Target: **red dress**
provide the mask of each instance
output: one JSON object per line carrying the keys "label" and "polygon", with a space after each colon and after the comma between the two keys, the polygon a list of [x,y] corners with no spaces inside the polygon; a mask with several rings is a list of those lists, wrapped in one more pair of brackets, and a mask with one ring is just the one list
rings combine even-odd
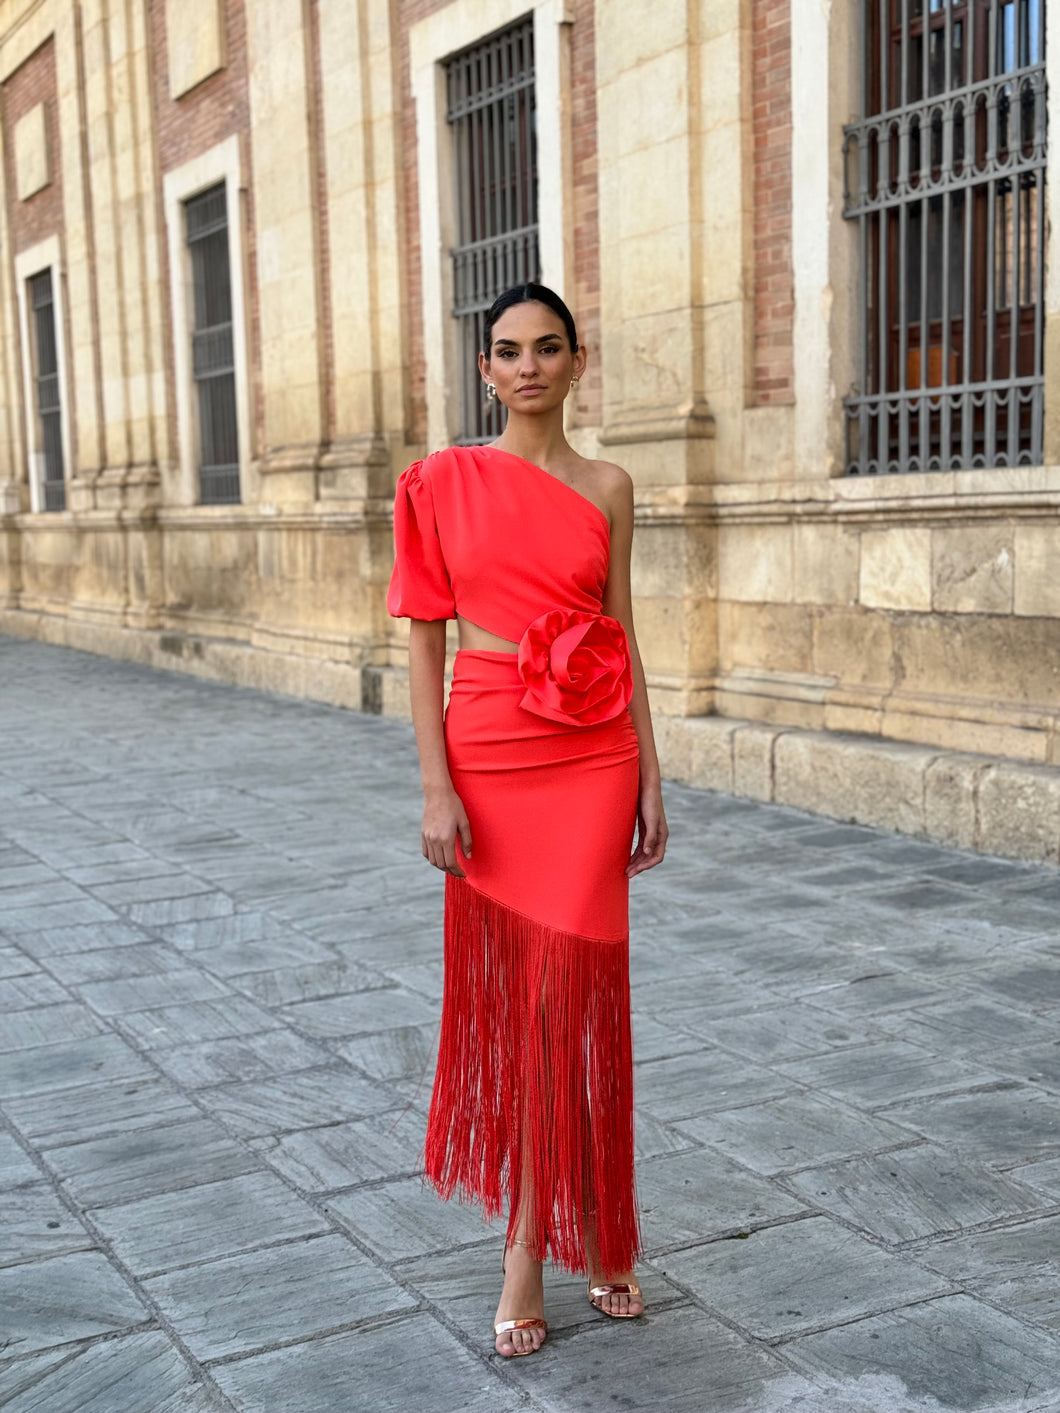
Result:
{"label": "red dress", "polygon": [[609,560],[609,524],[601,509],[540,467],[493,447],[441,451],[409,467],[399,480],[395,508],[396,561],[387,602],[392,615],[431,620],[460,617],[520,646],[518,652],[459,650],[444,724],[449,771],[470,820],[473,856],[461,859],[467,879],[446,878],[444,997],[438,1063],[425,1147],[425,1172],[444,1197],[458,1191],[495,1217],[508,1199],[512,1235],[525,1178],[532,1183],[526,1216],[529,1250],[579,1272],[587,1269],[584,1216],[593,1214],[602,1267],[609,1274],[633,1268],[640,1244],[633,1167],[633,1100],[628,975],[628,863],[635,825],[638,785],[638,744],[628,710],[632,681],[625,632],[601,611]]}

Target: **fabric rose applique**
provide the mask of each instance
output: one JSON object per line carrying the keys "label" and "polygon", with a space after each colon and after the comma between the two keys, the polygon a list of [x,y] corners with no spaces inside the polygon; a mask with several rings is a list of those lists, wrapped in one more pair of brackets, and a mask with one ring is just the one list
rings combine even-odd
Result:
{"label": "fabric rose applique", "polygon": [[528,626],[518,647],[518,669],[526,690],[520,704],[525,709],[541,717],[569,725],[595,725],[618,717],[627,707],[632,695],[632,669],[626,634],[621,624],[612,617],[580,611],[554,609],[541,615]]}

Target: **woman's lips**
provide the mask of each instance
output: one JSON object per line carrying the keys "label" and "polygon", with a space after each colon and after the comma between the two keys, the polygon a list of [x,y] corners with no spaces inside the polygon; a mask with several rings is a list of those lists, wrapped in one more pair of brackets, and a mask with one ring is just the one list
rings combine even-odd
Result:
{"label": "woman's lips", "polygon": [[519,395],[535,395],[544,391],[545,389],[539,385],[529,385],[518,390]]}

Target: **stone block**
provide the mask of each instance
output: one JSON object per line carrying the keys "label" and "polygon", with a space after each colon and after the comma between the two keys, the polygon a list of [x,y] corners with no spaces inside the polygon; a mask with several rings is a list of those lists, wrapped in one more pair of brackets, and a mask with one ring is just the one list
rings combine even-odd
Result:
{"label": "stone block", "polygon": [[178,99],[224,65],[224,32],[222,10],[219,0],[166,0],[165,12],[170,98]]}
{"label": "stone block", "polygon": [[846,690],[858,687],[889,688],[893,680],[893,636],[889,615],[836,605],[826,611],[813,614],[813,670],[825,677],[831,677]]}
{"label": "stone block", "polygon": [[[718,652],[723,671],[727,673],[743,668],[767,681],[772,677],[782,680],[785,674],[809,674],[812,665],[813,611],[799,605],[775,603],[749,603],[723,600],[718,607]],[[802,696],[820,696],[826,683],[810,683],[808,692],[801,683],[795,692],[788,693],[782,688],[778,695],[789,695],[795,700]]]}
{"label": "stone block", "polygon": [[773,797],[773,752],[775,743],[781,733],[767,726],[748,724],[738,728],[732,736],[733,791],[736,795],[757,800],[770,801]]}
{"label": "stone block", "polygon": [[748,525],[726,525],[719,535],[718,552],[718,595],[721,600],[758,604],[770,602],[788,603],[793,599],[794,586],[792,526],[785,524],[752,524]]}
{"label": "stone block", "polygon": [[931,561],[931,530],[925,527],[915,526],[897,526],[886,529],[865,531],[861,537],[859,601],[866,607],[928,612],[932,606]]}
{"label": "stone block", "polygon": [[858,598],[860,536],[854,531],[839,525],[814,520],[793,525],[794,597],[798,602],[837,605],[854,605]]}
{"label": "stone block", "polygon": [[892,623],[893,653],[897,682],[906,693],[937,695],[944,699],[968,697],[981,713],[985,707],[991,716],[997,711],[997,704],[1017,704],[1019,712],[1046,711],[1060,700],[1060,618],[952,614],[948,615],[903,615]]}
{"label": "stone block", "polygon": [[680,728],[689,741],[690,783],[708,789],[729,792],[733,784],[733,736],[741,724],[721,717],[713,716],[680,719]]}
{"label": "stone block", "polygon": [[789,732],[778,737],[774,750],[774,798],[777,802],[860,823],[912,833],[924,832],[924,772],[936,753],[920,748],[865,739],[841,738],[820,733]]}
{"label": "stone block", "polygon": [[1015,569],[1014,612],[1021,616],[1060,618],[1060,582],[1056,570],[1060,557],[1060,526],[1053,522],[1016,526],[1014,547]]}
{"label": "stone block", "polygon": [[657,1157],[638,1166],[638,1191],[645,1247],[665,1248],[689,1244],[736,1229],[749,1230],[782,1217],[793,1216],[815,1203],[805,1203],[800,1196],[792,1197],[773,1184],[747,1173],[732,1161],[706,1148]]}
{"label": "stone block", "polygon": [[51,179],[48,144],[48,128],[46,111],[44,102],[40,102],[20,118],[14,128],[14,148],[17,198],[24,201],[48,185]]}
{"label": "stone block", "polygon": [[1002,763],[988,768],[983,773],[979,782],[977,846],[990,853],[1053,862],[1060,861],[1060,771],[1051,768]]}
{"label": "stone block", "polygon": [[1013,535],[1011,526],[998,524],[939,527],[932,532],[932,596],[934,609],[947,612],[1006,614],[1012,612],[1014,573]]}

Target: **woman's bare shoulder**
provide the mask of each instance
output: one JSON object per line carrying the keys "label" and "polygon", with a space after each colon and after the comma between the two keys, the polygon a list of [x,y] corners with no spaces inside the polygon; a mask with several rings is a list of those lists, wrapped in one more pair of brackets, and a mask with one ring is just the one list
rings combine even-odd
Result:
{"label": "woman's bare shoulder", "polygon": [[632,500],[632,481],[628,473],[621,467],[609,461],[584,458],[583,462],[585,482],[593,487],[597,500],[606,503],[612,511],[619,509]]}

